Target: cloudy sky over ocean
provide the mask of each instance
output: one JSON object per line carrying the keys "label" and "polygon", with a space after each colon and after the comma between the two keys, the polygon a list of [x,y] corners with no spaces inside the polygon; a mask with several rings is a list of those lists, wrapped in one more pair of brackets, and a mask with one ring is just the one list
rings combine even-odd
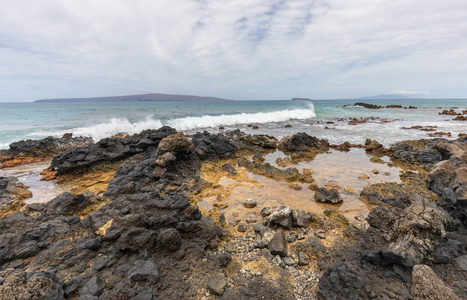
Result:
{"label": "cloudy sky over ocean", "polygon": [[106,96],[157,92],[161,93],[206,95],[232,99],[289,99],[293,97],[307,97],[315,99],[349,98],[382,94],[418,96],[430,98],[467,98],[467,0],[306,0],[277,1],[259,0],[216,1],[212,0],[99,0],[62,1],[56,0],[2,0],[0,15],[0,101],[30,101],[47,98]]}

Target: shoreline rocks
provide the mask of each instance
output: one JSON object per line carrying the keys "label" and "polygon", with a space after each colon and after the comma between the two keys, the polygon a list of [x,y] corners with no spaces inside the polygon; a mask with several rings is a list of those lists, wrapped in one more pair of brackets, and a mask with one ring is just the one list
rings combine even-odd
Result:
{"label": "shoreline rocks", "polygon": [[[313,287],[319,281],[316,293],[319,299],[346,298],[409,298],[423,294],[427,282],[420,281],[421,277],[438,278],[431,281],[433,289],[464,297],[462,286],[467,283],[467,275],[461,271],[467,269],[465,195],[466,139],[449,140],[415,141],[395,145],[390,152],[375,141],[366,142],[367,152],[391,155],[391,159],[421,164],[431,169],[424,183],[420,174],[406,172],[401,175],[402,183],[379,183],[364,188],[361,194],[362,200],[377,206],[367,215],[368,226],[361,217],[352,223],[336,209],[326,209],[322,217],[300,209],[292,210],[288,207],[251,209],[265,219],[251,218],[232,227],[218,228],[213,220],[203,215],[197,206],[190,204],[190,198],[210,184],[201,177],[200,166],[206,160],[230,159],[219,164],[229,177],[234,176],[240,167],[286,181],[312,181],[311,174],[302,174],[295,168],[281,169],[262,163],[260,154],[277,146],[277,139],[263,135],[247,135],[237,132],[221,134],[198,133],[191,138],[170,128],[165,128],[115,140],[106,138],[102,143],[72,150],[56,156],[61,174],[91,167],[115,159],[125,161],[117,171],[102,198],[90,193],[76,194],[64,193],[30,215],[26,211],[8,215],[0,220],[0,277],[5,279],[0,285],[0,294],[8,297],[17,282],[26,293],[31,293],[40,283],[44,293],[57,297],[93,299],[138,298],[180,299],[216,296],[231,299],[250,297],[277,299],[313,298]],[[278,147],[299,157],[303,151],[329,151],[329,143],[301,133],[282,140]],[[338,190],[316,187],[315,195],[320,201],[343,202]],[[240,158],[236,167],[234,159],[239,152],[255,156],[252,160]],[[430,261],[432,272],[419,265]],[[98,155],[87,157],[88,153],[105,153]],[[438,204],[431,200],[443,198]]]}
{"label": "shoreline rocks", "polygon": [[5,150],[0,150],[0,168],[12,167],[35,162],[39,162],[52,157],[58,153],[69,149],[93,144],[92,138],[86,137],[74,137],[71,135],[65,135],[61,138],[48,137],[38,140],[25,140],[16,142],[9,145],[9,149]]}

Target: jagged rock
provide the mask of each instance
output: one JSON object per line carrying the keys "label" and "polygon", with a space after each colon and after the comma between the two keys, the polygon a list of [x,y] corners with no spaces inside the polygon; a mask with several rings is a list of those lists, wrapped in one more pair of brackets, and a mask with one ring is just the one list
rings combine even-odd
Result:
{"label": "jagged rock", "polygon": [[159,274],[158,268],[157,266],[153,261],[149,260],[145,261],[140,267],[136,267],[134,271],[130,273],[129,278],[134,281],[139,282],[145,281],[146,282],[150,282],[148,283],[153,284],[157,281]]}
{"label": "jagged rock", "polygon": [[92,203],[99,201],[99,197],[90,192],[85,192],[81,194],[72,194],[68,192],[65,192],[48,202],[45,209],[45,213],[49,215],[55,214],[60,215],[70,215],[81,210]]}
{"label": "jagged rock", "polygon": [[384,152],[384,146],[377,141],[376,140],[372,140],[369,144],[365,143],[365,151],[369,153],[375,154],[379,154],[379,153],[383,154]]}
{"label": "jagged rock", "polygon": [[298,210],[293,210],[291,211],[292,219],[292,225],[295,227],[307,227],[311,220],[312,220],[312,216],[309,214],[304,211],[306,210],[300,209],[296,209]]}
{"label": "jagged rock", "polygon": [[315,195],[314,197],[317,202],[329,203],[334,204],[342,202],[343,200],[338,191],[339,190],[333,189],[329,189],[322,187],[315,191]]}
{"label": "jagged rock", "polygon": [[260,238],[262,239],[257,239],[254,243],[254,247],[257,248],[261,249],[269,247],[268,246],[269,242],[265,239]]}
{"label": "jagged rock", "polygon": [[79,277],[75,275],[74,275],[64,284],[63,289],[64,287],[64,294],[67,298],[68,297],[77,291],[81,283],[81,281]]}
{"label": "jagged rock", "polygon": [[232,256],[231,253],[227,252],[222,252],[224,253],[219,253],[217,256],[218,265],[222,267],[224,267],[228,265],[232,260]]}
{"label": "jagged rock", "polygon": [[238,231],[241,232],[245,232],[247,230],[247,226],[244,224],[239,224],[237,228]]}
{"label": "jagged rock", "polygon": [[305,253],[304,253],[300,251],[298,254],[298,258],[299,260],[298,264],[301,265],[308,265],[309,263],[308,259]]}
{"label": "jagged rock", "polygon": [[324,139],[319,139],[302,132],[295,134],[290,137],[285,137],[280,143],[278,148],[282,151],[303,151],[310,150],[329,151],[329,142]]}
{"label": "jagged rock", "polygon": [[437,206],[433,202],[416,195],[410,198],[411,204],[401,212],[398,217],[386,213],[384,221],[378,223],[376,215],[382,210],[378,210],[374,209],[369,215],[368,219],[370,226],[382,229],[388,234],[391,242],[387,247],[371,255],[369,260],[373,263],[388,265],[397,263],[407,267],[412,267],[422,261],[428,254],[433,252],[435,247],[442,241],[446,234],[446,229],[452,226],[453,221],[449,214]]}
{"label": "jagged rock", "polygon": [[144,248],[151,248],[154,242],[153,232],[144,228],[136,227],[135,228],[131,228],[124,232],[116,242],[116,247],[121,250],[127,250],[137,251]]}
{"label": "jagged rock", "polygon": [[447,159],[454,154],[455,154],[459,147],[463,148],[462,143],[456,142],[449,144],[447,139],[437,138],[426,140],[425,139],[414,141],[410,141],[397,143],[391,146],[392,158],[406,163],[417,164],[422,164],[429,168],[436,163]]}
{"label": "jagged rock", "polygon": [[285,256],[287,252],[287,243],[284,232],[282,230],[278,230],[275,234],[274,236],[269,243],[268,247],[272,255],[276,255]]}
{"label": "jagged rock", "polygon": [[222,273],[216,273],[209,278],[207,285],[209,290],[215,294],[217,295],[221,295],[224,293],[227,283],[226,276]]}
{"label": "jagged rock", "polygon": [[262,208],[260,213],[262,217],[266,217],[273,213],[274,211],[275,210],[271,207],[264,207]]}
{"label": "jagged rock", "polygon": [[180,233],[177,229],[173,228],[169,228],[160,232],[156,240],[158,245],[163,249],[165,250],[172,251],[176,251],[180,247],[182,242]]}
{"label": "jagged rock", "polygon": [[21,200],[26,199],[32,197],[32,193],[28,189],[28,188],[15,177],[9,176],[11,177],[4,177],[0,176],[0,207],[11,204],[16,200]]}
{"label": "jagged rock", "polygon": [[413,279],[412,291],[414,300],[454,300],[461,299],[439,279],[429,266],[425,265],[415,265],[413,269],[412,275]]}
{"label": "jagged rock", "polygon": [[150,152],[155,151],[163,138],[175,134],[176,130],[170,127],[164,126],[157,130],[146,130],[138,134],[123,138],[105,138],[94,144],[87,146],[71,149],[57,155],[52,160],[50,169],[58,175],[62,175],[80,169],[84,169],[104,163],[112,162],[124,159],[146,151]]}
{"label": "jagged rock", "polygon": [[96,276],[94,276],[86,282],[84,286],[81,288],[79,292],[80,296],[86,295],[88,294],[94,296],[99,296],[101,293],[103,289],[100,279]]}
{"label": "jagged rock", "polygon": [[206,132],[198,133],[193,136],[192,141],[196,148],[195,152],[199,155],[201,159],[207,159],[211,160],[224,158],[228,158],[232,157],[237,149],[237,146],[227,139],[224,135],[220,134],[215,135],[210,133]]}
{"label": "jagged rock", "polygon": [[292,220],[291,211],[289,207],[281,206],[277,208],[266,218],[273,224],[276,224],[281,226],[289,230],[292,226]]}
{"label": "jagged rock", "polygon": [[384,107],[382,106],[361,102],[357,102],[353,105],[355,106],[359,106],[369,109],[379,109]]}
{"label": "jagged rock", "polygon": [[9,149],[5,150],[0,150],[0,168],[5,167],[11,167],[27,163],[37,162],[50,157],[58,153],[72,148],[89,145],[93,143],[92,138],[86,137],[79,137],[65,136],[61,138],[55,138],[50,136],[46,138],[38,140],[25,140],[13,143],[9,145]]}
{"label": "jagged rock", "polygon": [[43,299],[58,300],[63,299],[63,282],[59,281],[55,275],[47,273],[41,272],[34,273],[27,276],[25,272],[18,270],[6,271],[10,274],[5,278],[2,286],[0,286],[0,299]]}
{"label": "jagged rock", "polygon": [[233,175],[237,175],[237,171],[236,171],[235,167],[231,166],[233,165],[227,164],[223,164],[225,165],[222,165],[223,170],[228,172],[229,173]]}
{"label": "jagged rock", "polygon": [[366,280],[352,264],[348,263],[340,263],[338,264],[326,269],[326,270],[321,277],[317,289],[317,293],[318,299],[366,299],[365,288]]}

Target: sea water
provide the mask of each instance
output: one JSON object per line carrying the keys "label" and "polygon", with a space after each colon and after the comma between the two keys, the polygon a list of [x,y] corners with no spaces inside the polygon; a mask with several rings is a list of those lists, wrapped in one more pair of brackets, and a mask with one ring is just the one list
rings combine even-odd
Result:
{"label": "sea water", "polygon": [[[467,99],[409,100],[350,100],[280,101],[259,101],[195,102],[187,101],[125,102],[111,103],[105,102],[67,103],[0,103],[0,149],[8,148],[9,143],[26,139],[38,139],[50,136],[59,137],[71,131],[74,135],[91,136],[95,141],[120,133],[134,134],[146,129],[156,129],[164,125],[170,126],[189,134],[206,130],[213,133],[228,130],[239,129],[248,133],[267,134],[280,138],[298,132],[303,132],[322,138],[326,138],[332,143],[341,143],[347,141],[354,143],[363,143],[367,137],[388,145],[401,140],[427,138],[429,132],[417,130],[407,130],[402,128],[416,125],[425,126],[437,126],[436,131],[450,132],[453,138],[467,131],[467,121],[453,121],[453,116],[439,115],[442,110],[453,108],[459,112],[467,109]],[[359,101],[384,106],[392,104],[417,107],[417,109],[387,108],[373,110],[351,105]],[[366,118],[368,117],[379,118],[374,121],[362,124],[348,125],[348,118]],[[251,125],[257,125],[259,129],[253,129]],[[390,122],[380,122],[383,118]]]}

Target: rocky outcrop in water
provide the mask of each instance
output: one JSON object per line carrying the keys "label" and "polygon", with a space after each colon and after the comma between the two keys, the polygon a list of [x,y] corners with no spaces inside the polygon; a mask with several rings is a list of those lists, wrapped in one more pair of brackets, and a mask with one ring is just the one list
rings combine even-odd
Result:
{"label": "rocky outcrop in water", "polygon": [[448,159],[453,155],[460,152],[466,146],[462,139],[453,142],[442,138],[436,138],[434,139],[425,139],[414,141],[408,141],[397,143],[391,147],[392,155],[393,160],[411,164],[420,164],[429,169],[436,163]]}
{"label": "rocky outcrop in water", "polygon": [[290,137],[286,137],[282,139],[278,146],[280,150],[285,151],[307,151],[311,150],[324,151],[329,151],[329,142],[324,139],[319,139],[302,132],[295,134]]}
{"label": "rocky outcrop in water", "polygon": [[61,138],[48,137],[40,140],[26,140],[13,143],[9,145],[9,149],[5,150],[0,150],[0,168],[11,167],[28,163],[37,162],[51,157],[60,152],[73,148],[89,145],[93,143],[92,138],[86,137],[74,137],[69,134]]}

